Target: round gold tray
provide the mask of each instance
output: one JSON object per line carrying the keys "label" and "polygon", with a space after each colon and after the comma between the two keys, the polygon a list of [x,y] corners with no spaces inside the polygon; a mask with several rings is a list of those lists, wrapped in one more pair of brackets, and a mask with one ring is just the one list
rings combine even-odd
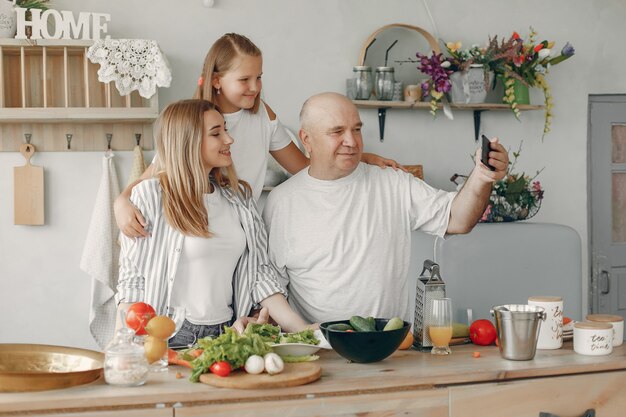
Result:
{"label": "round gold tray", "polygon": [[102,374],[104,358],[103,353],[85,349],[58,346],[29,344],[0,344],[0,392],[18,392],[35,391],[64,388],[89,383],[99,378]]}

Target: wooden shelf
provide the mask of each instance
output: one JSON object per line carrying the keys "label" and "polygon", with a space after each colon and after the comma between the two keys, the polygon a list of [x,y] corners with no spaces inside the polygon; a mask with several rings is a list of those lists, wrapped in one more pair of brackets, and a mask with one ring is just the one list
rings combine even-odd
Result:
{"label": "wooden shelf", "polygon": [[[388,108],[405,109],[430,110],[430,102],[420,102],[390,101],[366,100],[353,100],[353,103],[360,108]],[[450,107],[454,109],[465,110],[510,110],[509,104],[499,103],[474,103],[470,104],[450,103]],[[541,105],[518,105],[518,108],[523,111],[526,110],[539,110],[545,108]],[[440,103],[437,108],[443,108]]]}
{"label": "wooden shelf", "polygon": [[144,149],[152,149],[152,125],[158,116],[158,98],[156,94],[149,99],[143,98],[135,91],[126,96],[120,96],[113,83],[101,83],[98,78],[99,65],[91,63],[86,55],[93,41],[87,40],[32,40],[0,39],[0,151],[17,152],[25,134],[31,134],[33,143],[39,151],[54,151],[67,150],[66,134],[73,134],[70,150],[95,151],[106,149],[107,143],[104,137],[107,132],[114,135],[112,145],[114,150],[132,150],[136,143],[135,134],[141,134]]}
{"label": "wooden shelf", "polygon": [[[384,133],[386,113],[386,109],[430,110],[430,102],[391,101],[369,100],[353,100],[353,102],[358,108],[373,109],[378,109],[380,141],[384,142]],[[453,103],[449,103],[451,109],[466,111],[472,111],[474,120],[474,138],[477,142],[480,131],[481,115],[482,111],[511,111],[510,105],[502,103],[475,103],[469,104]],[[539,110],[544,109],[544,105],[518,105],[517,108],[521,111]],[[440,103],[437,107],[440,109],[444,106]]]}

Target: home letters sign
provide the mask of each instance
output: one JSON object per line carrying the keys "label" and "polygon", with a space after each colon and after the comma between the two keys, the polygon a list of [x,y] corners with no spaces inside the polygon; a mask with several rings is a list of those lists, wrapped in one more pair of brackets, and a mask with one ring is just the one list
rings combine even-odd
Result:
{"label": "home letters sign", "polygon": [[[26,32],[26,27],[31,26],[32,32],[30,39],[70,39],[99,40],[102,34],[107,34],[107,24],[110,20],[110,14],[101,13],[81,12],[78,15],[78,19],[74,19],[74,14],[70,11],[59,11],[51,9],[44,11],[37,9],[30,9],[31,17],[30,21],[26,21],[26,13],[29,9],[17,7],[16,9],[17,19],[17,30],[16,39],[27,39]],[[50,28],[52,28],[52,33],[50,33]]]}

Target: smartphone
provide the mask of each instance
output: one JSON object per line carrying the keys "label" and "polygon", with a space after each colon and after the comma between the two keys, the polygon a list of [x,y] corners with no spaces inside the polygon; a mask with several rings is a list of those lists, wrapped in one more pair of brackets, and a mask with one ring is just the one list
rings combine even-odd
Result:
{"label": "smartphone", "polygon": [[492,171],[495,171],[495,167],[491,166],[488,162],[489,158],[489,153],[491,150],[490,142],[488,138],[483,134],[482,137],[482,145],[481,152],[482,150],[481,162]]}

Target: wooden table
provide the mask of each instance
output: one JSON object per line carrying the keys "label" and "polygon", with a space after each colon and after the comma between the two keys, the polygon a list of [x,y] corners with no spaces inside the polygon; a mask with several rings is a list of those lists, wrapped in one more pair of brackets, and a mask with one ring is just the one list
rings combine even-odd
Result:
{"label": "wooden table", "polygon": [[[532,361],[510,361],[502,359],[496,347],[454,346],[452,356],[433,357],[429,354],[415,351],[398,351],[384,361],[372,364],[348,363],[332,351],[322,351],[320,361],[323,371],[321,380],[308,385],[284,389],[250,390],[223,389],[188,382],[189,370],[173,366],[168,373],[151,374],[147,384],[141,387],[121,388],[106,385],[102,379],[91,384],[67,389],[34,393],[0,394],[0,416],[27,414],[32,416],[62,413],[77,417],[165,416],[169,417],[204,416],[304,416],[315,415],[342,416],[353,415],[376,416],[401,415],[438,417],[443,416],[538,416],[541,410],[565,417],[578,417],[587,409],[594,408],[598,416],[621,416],[626,408],[626,346],[617,347],[612,355],[598,357],[582,356],[574,353],[570,341],[561,350],[539,351]],[[186,375],[182,380],[175,377],[177,370]],[[480,358],[473,358],[473,351],[481,352]]]}

